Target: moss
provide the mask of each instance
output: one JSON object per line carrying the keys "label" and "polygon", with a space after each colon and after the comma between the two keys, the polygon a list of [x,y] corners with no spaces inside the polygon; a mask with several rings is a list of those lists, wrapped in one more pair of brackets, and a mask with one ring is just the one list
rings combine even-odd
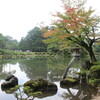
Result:
{"label": "moss", "polygon": [[75,79],[65,79],[65,81],[74,82],[78,81]]}
{"label": "moss", "polygon": [[95,65],[91,67],[89,75],[90,76],[89,81],[89,83],[95,86],[100,86],[100,65]]}
{"label": "moss", "polygon": [[85,69],[81,69],[80,75],[81,81],[85,81],[84,82],[86,81],[87,74],[88,76],[89,71]]}
{"label": "moss", "polygon": [[100,65],[100,61],[98,61],[96,62],[92,63],[95,65]]}
{"label": "moss", "polygon": [[[42,94],[37,96],[39,98],[41,98],[54,95],[57,93],[57,86],[53,83],[49,82],[49,81],[42,78],[40,78],[38,79],[30,80],[25,83],[24,86],[29,86],[32,90],[33,92],[37,92],[38,91],[42,92]],[[24,91],[26,94],[28,93]]]}
{"label": "moss", "polygon": [[72,87],[77,84],[78,84],[79,81],[77,79],[67,78],[69,79],[64,79],[60,81],[60,86],[63,88],[68,87]]}
{"label": "moss", "polygon": [[33,91],[44,91],[53,90],[57,90],[57,86],[53,83],[51,83],[46,80],[42,78],[37,79],[28,81],[23,85],[26,86],[31,86],[29,87],[33,89]]}
{"label": "moss", "polygon": [[47,86],[48,82],[48,81],[41,78],[40,79],[32,80],[27,81],[24,85],[26,86],[30,86],[32,88],[37,88],[35,87],[39,88]]}
{"label": "moss", "polygon": [[82,69],[80,73],[81,76],[86,76],[86,74],[88,71],[84,69]]}
{"label": "moss", "polygon": [[91,71],[100,71],[100,65],[94,65],[96,66],[92,66],[90,70]]}
{"label": "moss", "polygon": [[97,87],[97,86],[100,87],[100,79],[95,79],[93,80],[89,80],[89,83]]}

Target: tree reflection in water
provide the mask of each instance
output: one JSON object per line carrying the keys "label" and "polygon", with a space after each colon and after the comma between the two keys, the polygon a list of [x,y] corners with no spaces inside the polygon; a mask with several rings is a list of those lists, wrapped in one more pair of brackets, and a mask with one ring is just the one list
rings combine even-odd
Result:
{"label": "tree reflection in water", "polygon": [[[96,95],[97,93],[97,89],[94,87],[86,83],[82,83],[78,85],[71,88],[69,87],[65,87],[61,86],[62,88],[66,88],[68,92],[67,93],[63,93],[62,97],[65,99],[70,100],[91,100],[92,96]],[[77,90],[77,93],[70,90],[73,89]]]}
{"label": "tree reflection in water", "polygon": [[[0,61],[0,72],[3,72],[4,66],[4,65],[8,65],[8,64],[8,62],[11,66],[11,70],[9,70],[12,71],[12,70],[16,70],[15,76],[16,74],[18,78],[21,84],[22,84],[28,80],[29,79],[33,79],[37,77],[38,76],[40,76],[47,79],[47,74],[49,74],[48,78],[50,78],[52,82],[56,82],[59,88],[57,92],[57,95],[56,92],[52,94],[52,97],[50,92],[50,94],[44,94],[43,96],[43,100],[56,100],[55,98],[57,98],[57,100],[88,100],[92,99],[90,98],[97,93],[97,90],[93,87],[89,85],[84,83],[83,85],[83,83],[76,86],[70,87],[63,87],[62,85],[60,89],[59,85],[59,81],[60,81],[65,68],[67,67],[65,66],[69,63],[70,59],[71,58],[63,58],[59,57],[61,58],[43,58],[27,59],[11,60]],[[1,94],[0,94],[0,100],[4,100],[6,99],[1,99],[1,98],[5,98],[4,97],[10,100],[16,100],[14,99],[10,99],[6,96],[9,96],[0,91]],[[0,75],[0,80],[2,80],[5,78],[1,76]],[[8,68],[9,69],[9,66],[7,66],[6,70],[4,70],[7,71],[9,71]],[[73,66],[75,66],[76,69],[78,65],[77,63]],[[49,97],[50,95],[50,99],[45,98],[46,96]],[[37,99],[35,100],[41,100],[39,99],[35,98]],[[3,93],[4,95],[4,96],[2,95]],[[62,96],[62,97],[59,96],[63,95]],[[18,73],[20,72],[21,74]]]}

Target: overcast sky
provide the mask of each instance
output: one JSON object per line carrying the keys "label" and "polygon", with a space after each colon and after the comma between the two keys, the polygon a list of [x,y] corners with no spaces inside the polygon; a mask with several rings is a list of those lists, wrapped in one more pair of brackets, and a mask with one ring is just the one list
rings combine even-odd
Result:
{"label": "overcast sky", "polygon": [[[53,19],[52,14],[53,14],[58,11],[62,11],[61,5],[62,5],[61,1],[59,0],[0,0],[0,33],[2,33],[4,35],[8,35],[19,41],[21,38],[26,36],[27,32],[42,22],[46,23],[44,24],[46,25],[50,24],[52,19]],[[87,0],[88,2],[88,6],[92,6],[94,10],[95,8],[98,15],[100,12],[100,0]]]}

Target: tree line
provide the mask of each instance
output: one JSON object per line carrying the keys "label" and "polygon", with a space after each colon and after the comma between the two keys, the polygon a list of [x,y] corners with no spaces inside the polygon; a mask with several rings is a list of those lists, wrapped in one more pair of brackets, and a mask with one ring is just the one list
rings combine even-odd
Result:
{"label": "tree line", "polygon": [[0,49],[4,49],[16,51],[15,50],[25,51],[38,52],[46,52],[47,50],[47,43],[46,45],[43,41],[45,38],[42,36],[43,32],[39,27],[35,27],[31,30],[30,30],[26,36],[21,38],[21,41],[19,42],[11,37],[9,36],[4,36],[4,35],[0,33]]}
{"label": "tree line", "polygon": [[39,27],[35,27],[31,30],[30,30],[26,36],[22,38],[19,44],[19,49],[23,51],[27,51],[28,50],[32,52],[46,52],[47,50],[47,43],[46,45],[43,41],[45,38],[42,36],[43,32]]}
{"label": "tree line", "polygon": [[0,47],[1,49],[18,50],[24,51],[39,52],[45,52],[49,50],[49,51],[58,53],[59,52],[66,51],[68,52],[67,48],[75,47],[79,47],[86,51],[90,57],[91,61],[94,62],[96,61],[96,57],[95,56],[94,51],[99,52],[100,52],[100,45],[96,45],[99,44],[100,44],[100,36],[99,29],[100,17],[98,16],[93,15],[94,11],[90,7],[87,11],[85,8],[85,0],[82,1],[80,0],[78,2],[74,3],[70,2],[70,0],[65,2],[64,3],[64,7],[65,13],[61,14],[63,13],[58,12],[55,16],[59,18],[58,20],[54,21],[55,22],[51,24],[54,25],[50,27],[48,26],[40,28],[41,27],[35,27],[29,31],[27,35],[20,40],[22,41],[18,42],[18,41],[13,39],[9,36],[2,36],[4,35],[0,34]]}
{"label": "tree line", "polygon": [[[9,36],[4,36],[4,35],[0,33],[0,49],[4,49],[16,51],[15,50],[27,51],[36,52],[45,52],[49,51],[51,52],[60,53],[60,52],[62,53],[69,52],[69,49],[67,48],[60,47],[60,43],[55,42],[53,42],[57,40],[54,39],[54,41],[49,40],[51,41],[49,41],[43,36],[44,32],[44,30],[38,27],[34,27],[34,28],[30,30],[26,36],[21,38],[20,42],[19,42],[11,37]],[[100,45],[94,45],[94,50],[99,53],[100,51]],[[54,30],[55,27],[54,26],[52,27],[46,26],[45,29],[51,31],[49,30]],[[50,39],[52,38],[47,38],[49,39]],[[51,43],[48,43],[49,42]]]}
{"label": "tree line", "polygon": [[18,41],[9,36],[4,36],[1,32],[0,34],[0,49],[14,50],[18,50]]}

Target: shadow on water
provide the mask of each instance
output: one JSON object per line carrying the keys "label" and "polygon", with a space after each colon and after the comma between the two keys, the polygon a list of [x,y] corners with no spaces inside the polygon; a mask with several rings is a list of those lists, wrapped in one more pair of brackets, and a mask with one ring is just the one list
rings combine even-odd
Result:
{"label": "shadow on water", "polygon": [[[14,70],[14,72],[13,74],[18,78],[19,82],[19,84],[23,84],[27,81],[31,79],[38,78],[38,77],[42,77],[49,80],[49,81],[53,82],[57,85],[58,89],[55,93],[51,92],[52,93],[48,92],[44,93],[41,97],[33,99],[36,100],[90,100],[94,94],[95,95],[97,92],[97,90],[93,87],[85,83],[79,84],[75,86],[71,87],[66,87],[60,86],[60,82],[59,82],[62,78],[63,73],[66,67],[66,64],[68,64],[70,60],[70,58],[52,58],[35,58],[33,59],[24,59],[12,60],[8,60],[0,61],[0,83],[1,85],[3,81],[4,83],[5,76]],[[13,95],[9,95],[10,93],[8,94],[4,93],[4,91],[0,90],[0,100],[16,100]],[[5,91],[6,92],[8,93],[8,91]],[[77,64],[74,65],[77,66]]]}
{"label": "shadow on water", "polygon": [[[86,83],[83,83],[76,85],[72,87],[68,87],[62,86],[60,87],[65,89],[69,92],[65,92],[62,96],[64,98],[70,100],[91,100],[92,96],[96,95],[98,91],[96,88]],[[78,92],[73,92],[73,89],[77,91]]]}

